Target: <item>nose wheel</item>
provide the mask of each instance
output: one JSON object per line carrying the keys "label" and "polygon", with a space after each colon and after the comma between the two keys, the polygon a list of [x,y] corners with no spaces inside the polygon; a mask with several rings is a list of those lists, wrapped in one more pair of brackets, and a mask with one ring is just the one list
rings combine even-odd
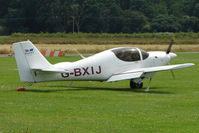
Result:
{"label": "nose wheel", "polygon": [[143,88],[143,82],[139,83],[136,83],[132,80],[130,80],[130,88],[133,89],[139,89]]}

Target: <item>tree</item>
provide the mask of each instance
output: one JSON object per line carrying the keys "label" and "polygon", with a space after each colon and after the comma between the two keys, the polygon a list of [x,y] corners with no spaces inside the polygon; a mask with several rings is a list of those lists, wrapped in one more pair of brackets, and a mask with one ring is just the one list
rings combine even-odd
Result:
{"label": "tree", "polygon": [[126,33],[141,32],[142,32],[144,27],[147,23],[147,19],[142,13],[134,11],[127,10],[123,12],[123,27],[122,32]]}
{"label": "tree", "polygon": [[[151,3],[150,1],[144,0],[132,0],[131,3],[131,8],[130,8],[131,10],[143,13],[144,15],[148,17],[152,17],[156,15],[156,9],[158,8],[153,8],[155,5],[155,3]],[[157,4],[160,6],[161,6],[161,4]]]}
{"label": "tree", "polygon": [[71,6],[70,4],[71,12],[71,16],[73,24],[73,32],[75,32],[75,28],[76,26],[76,30],[79,34],[80,30],[80,28],[82,24],[82,20],[86,17],[85,13],[87,9],[88,8],[86,8],[88,4],[90,1],[91,0],[83,0],[85,1],[79,0],[75,0],[73,4]]}
{"label": "tree", "polygon": [[36,21],[38,25],[38,26],[42,32],[56,32],[60,31],[61,20],[60,11],[61,4],[59,0],[43,0],[38,4],[36,14],[37,18],[36,16]]}
{"label": "tree", "polygon": [[131,1],[129,0],[120,0],[120,5],[121,9],[126,10],[128,10],[129,9],[131,5]]}
{"label": "tree", "polygon": [[9,8],[8,6],[6,17],[5,15],[6,21],[6,27],[9,27],[9,33],[16,32],[21,32],[19,31],[27,32],[27,29],[25,27],[25,13],[24,8],[20,8],[22,7],[23,0],[20,0],[16,2],[17,1],[11,0],[9,4]]}
{"label": "tree", "polygon": [[183,0],[181,1],[182,5],[182,10],[184,13],[184,15],[193,16],[193,11],[195,4],[196,6],[196,1],[194,0]]}
{"label": "tree", "polygon": [[199,3],[197,3],[194,8],[193,13],[194,16],[199,17]]}
{"label": "tree", "polygon": [[180,22],[181,22],[182,27],[182,31],[185,32],[198,32],[199,30],[199,19],[197,17],[191,16],[192,17],[188,16],[184,16]]}
{"label": "tree", "polygon": [[152,20],[151,25],[151,30],[154,32],[176,32],[180,31],[181,27],[181,26],[178,22],[176,17],[172,16],[165,15],[161,15],[156,17]]}
{"label": "tree", "polygon": [[0,21],[1,31],[7,31],[5,32],[0,32],[4,34],[8,31],[8,33],[19,32],[65,32],[102,32],[115,33],[124,32],[128,33],[139,32],[150,32],[148,31],[156,32],[166,32],[191,31],[196,32],[198,31],[199,5],[198,1],[194,0],[149,0],[151,1],[143,0],[0,0]]}
{"label": "tree", "polygon": [[122,15],[122,11],[120,7],[115,3],[113,3],[107,7],[107,11],[108,11],[105,17],[107,18],[107,22],[106,22],[107,24],[105,25],[108,25],[107,32],[112,33],[118,33],[122,31],[122,24],[123,26],[122,22],[122,18],[123,20]]}

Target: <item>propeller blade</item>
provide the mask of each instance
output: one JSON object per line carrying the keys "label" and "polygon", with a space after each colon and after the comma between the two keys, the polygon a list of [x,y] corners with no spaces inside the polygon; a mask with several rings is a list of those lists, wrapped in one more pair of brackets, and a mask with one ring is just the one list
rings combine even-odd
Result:
{"label": "propeller blade", "polygon": [[170,53],[173,42],[174,42],[173,39],[172,39],[166,52],[166,54],[169,54]]}

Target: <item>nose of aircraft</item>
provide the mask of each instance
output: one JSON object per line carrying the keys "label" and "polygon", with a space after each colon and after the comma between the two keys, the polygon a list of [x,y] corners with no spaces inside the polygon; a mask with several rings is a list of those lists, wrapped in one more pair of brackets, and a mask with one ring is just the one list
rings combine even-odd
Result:
{"label": "nose of aircraft", "polygon": [[170,59],[174,59],[177,55],[174,53],[169,53]]}

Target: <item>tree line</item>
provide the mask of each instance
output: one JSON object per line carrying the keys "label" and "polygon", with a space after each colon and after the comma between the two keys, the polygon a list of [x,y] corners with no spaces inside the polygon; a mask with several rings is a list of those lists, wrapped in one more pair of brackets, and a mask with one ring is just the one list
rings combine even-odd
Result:
{"label": "tree line", "polygon": [[9,34],[16,32],[28,33],[29,32],[34,33],[47,32],[51,33],[58,32],[75,32],[98,33],[131,33],[154,32],[199,32],[199,1],[195,0],[126,0],[0,0],[0,35],[4,35]]}

